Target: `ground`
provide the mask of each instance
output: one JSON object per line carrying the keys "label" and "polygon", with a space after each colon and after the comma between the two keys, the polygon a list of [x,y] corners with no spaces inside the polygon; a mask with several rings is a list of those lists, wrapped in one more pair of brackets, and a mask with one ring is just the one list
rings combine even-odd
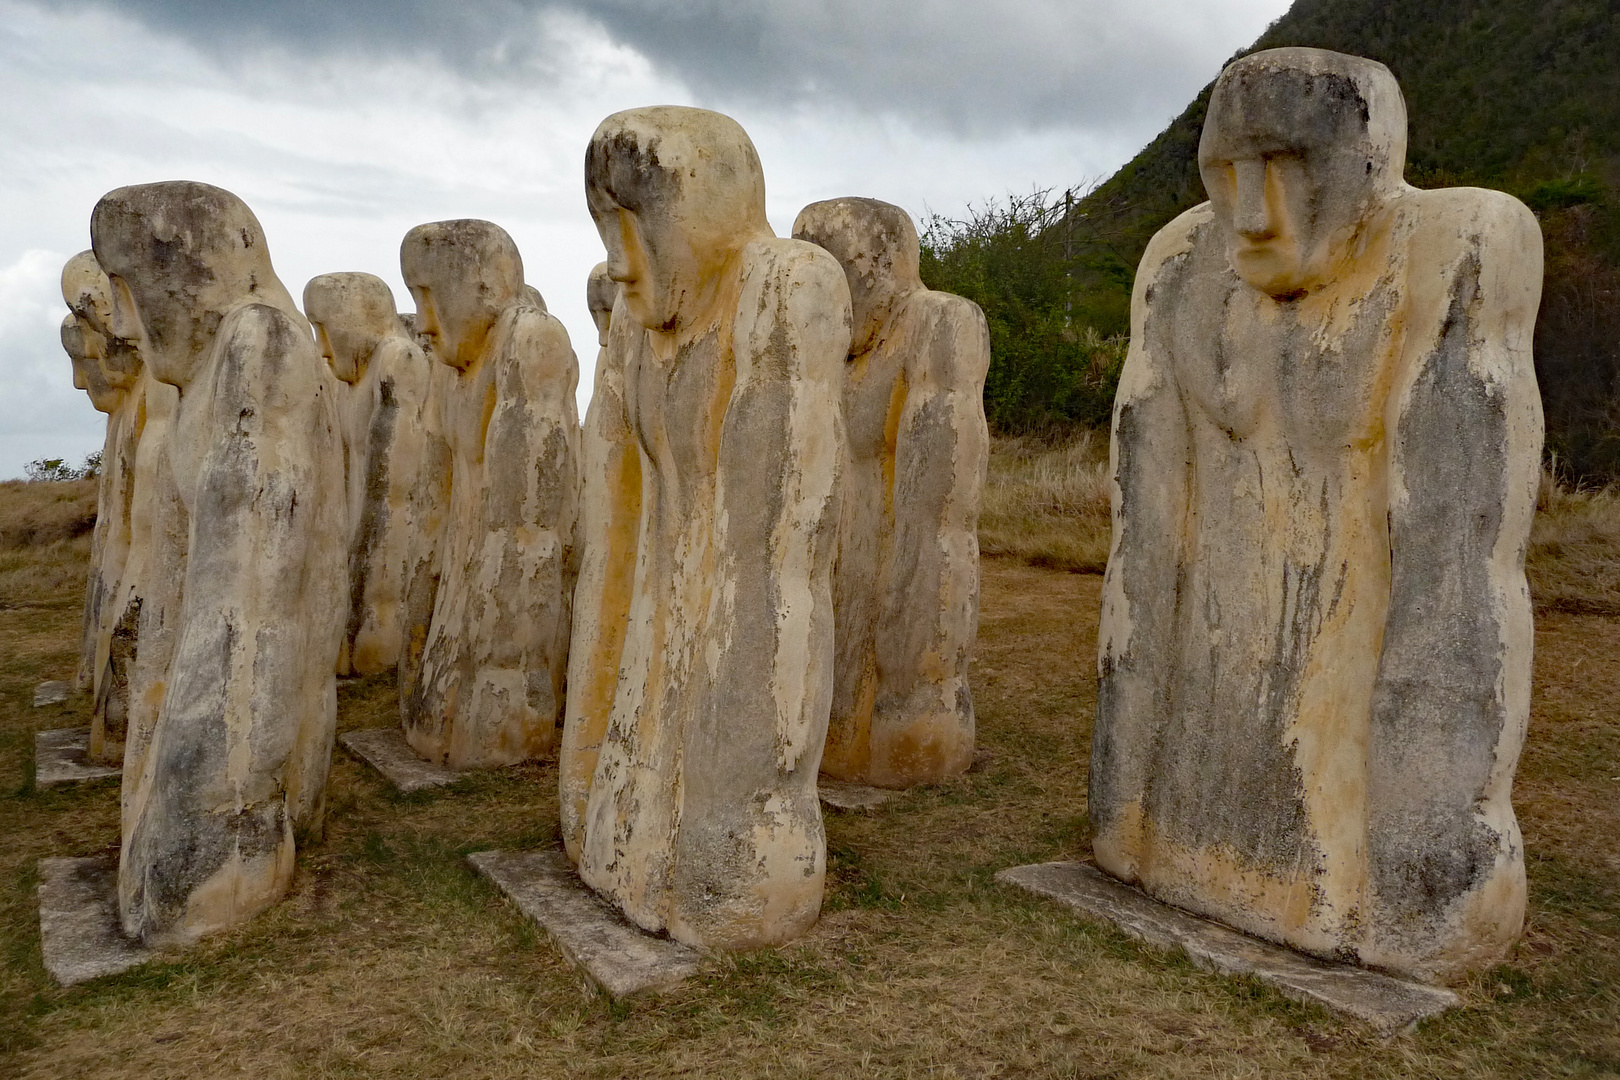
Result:
{"label": "ground", "polygon": [[[1620,617],[1550,609],[1538,616],[1534,711],[1515,794],[1528,852],[1531,909],[1525,938],[1506,963],[1461,987],[1464,1007],[1388,1041],[1251,981],[1213,975],[992,879],[1005,866],[1088,855],[1084,784],[1094,698],[1094,635],[1101,578],[1002,555],[985,559],[982,632],[972,680],[988,767],[951,784],[901,795],[876,813],[828,816],[829,884],[822,922],[807,939],[785,948],[716,959],[692,983],[664,996],[617,1005],[592,992],[513,906],[465,865],[466,852],[557,843],[556,772],[551,763],[480,773],[448,790],[401,798],[340,749],[334,757],[325,839],[303,849],[292,896],[247,927],[122,975],[60,990],[41,967],[35,887],[38,858],[116,850],[117,781],[43,792],[31,786],[33,731],[86,722],[86,701],[33,710],[33,685],[73,674],[85,548],[82,538],[0,552],[0,1077],[1116,1077],[1603,1077],[1620,1075]],[[392,723],[395,698],[386,678],[343,683],[339,730]]]}

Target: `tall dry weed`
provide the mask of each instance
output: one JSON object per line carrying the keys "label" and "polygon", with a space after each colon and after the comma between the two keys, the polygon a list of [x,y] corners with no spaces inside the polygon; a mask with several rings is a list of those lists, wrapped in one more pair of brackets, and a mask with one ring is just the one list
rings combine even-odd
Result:
{"label": "tall dry weed", "polygon": [[90,536],[96,517],[96,480],[80,480],[59,482],[0,481],[0,610],[28,607],[73,605],[82,599],[90,547]]}
{"label": "tall dry weed", "polygon": [[[980,525],[980,545],[982,554],[1013,556],[1035,565],[1079,572],[1100,572],[1105,568],[1110,538],[1110,514],[1106,434],[1088,431],[1060,443],[1028,437],[993,438]],[[1563,486],[1550,471],[1544,474],[1527,560],[1527,572],[1537,610],[1620,616],[1620,486],[1593,488]]]}
{"label": "tall dry weed", "polygon": [[1000,437],[993,439],[980,520],[980,546],[982,554],[1017,556],[1034,565],[1080,572],[1101,572],[1106,564],[1110,539],[1109,483],[1106,436],[1086,430],[1076,437],[1058,443],[1033,437]]}
{"label": "tall dry weed", "polygon": [[1601,488],[1563,487],[1550,472],[1544,474],[1527,559],[1527,572],[1537,610],[1620,616],[1620,486],[1610,485]]}
{"label": "tall dry weed", "polygon": [[58,482],[0,481],[0,550],[11,550],[73,539],[92,532],[96,517],[97,481],[89,479]]}

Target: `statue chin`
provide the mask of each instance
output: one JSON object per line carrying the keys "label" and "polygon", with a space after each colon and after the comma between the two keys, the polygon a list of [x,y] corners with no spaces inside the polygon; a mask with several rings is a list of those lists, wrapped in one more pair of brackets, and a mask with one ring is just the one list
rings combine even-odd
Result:
{"label": "statue chin", "polygon": [[1240,244],[1229,249],[1229,261],[1236,275],[1251,287],[1277,300],[1291,300],[1300,298],[1318,282],[1308,271],[1298,253],[1291,245],[1284,251],[1273,245]]}

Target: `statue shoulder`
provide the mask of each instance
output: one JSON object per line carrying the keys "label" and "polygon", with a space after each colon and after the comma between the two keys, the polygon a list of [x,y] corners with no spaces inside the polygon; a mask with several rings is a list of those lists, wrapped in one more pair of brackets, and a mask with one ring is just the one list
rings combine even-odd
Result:
{"label": "statue shoulder", "polygon": [[1413,189],[1406,197],[1416,218],[1414,225],[1417,254],[1429,256],[1447,264],[1472,251],[1484,261],[1510,260],[1535,263],[1538,273],[1543,253],[1540,227],[1532,211],[1519,199],[1498,190],[1470,187]]}
{"label": "statue shoulder", "polygon": [[1211,204],[1207,201],[1183,212],[1155,233],[1146,246],[1139,267],[1137,277],[1138,282],[1153,275],[1166,263],[1190,253],[1200,238],[1200,233],[1213,224],[1214,216]]}
{"label": "statue shoulder", "polygon": [[987,320],[981,307],[971,300],[953,293],[924,288],[911,295],[907,301],[907,308],[941,325],[956,327],[987,326]]}
{"label": "statue shoulder", "polygon": [[240,377],[272,379],[284,384],[290,393],[298,383],[317,380],[320,374],[329,372],[304,324],[279,307],[258,302],[241,305],[230,311],[221,322],[216,334],[214,348],[222,364]]}
{"label": "statue shoulder", "polygon": [[766,286],[789,287],[795,292],[807,289],[817,294],[825,292],[842,293],[847,304],[848,288],[843,269],[832,255],[819,246],[796,239],[771,237],[750,242],[742,251],[744,281],[766,279]]}
{"label": "statue shoulder", "polygon": [[506,327],[500,361],[515,363],[525,372],[525,379],[539,378],[548,381],[555,379],[577,379],[578,363],[565,327],[556,317],[527,303],[519,303],[507,309],[501,318]]}
{"label": "statue shoulder", "polygon": [[831,253],[805,241],[771,237],[750,242],[742,251],[741,281],[734,340],[738,347],[749,341],[754,348],[779,353],[782,359],[803,368],[807,363],[827,378],[840,378],[852,331],[851,301],[845,272]]}
{"label": "statue shoulder", "polygon": [[988,322],[979,304],[955,294],[922,288],[907,298],[900,317],[906,322],[904,333],[911,346],[908,362],[914,380],[924,374],[923,367],[932,368],[934,377],[953,383],[981,384],[990,364],[990,346]]}

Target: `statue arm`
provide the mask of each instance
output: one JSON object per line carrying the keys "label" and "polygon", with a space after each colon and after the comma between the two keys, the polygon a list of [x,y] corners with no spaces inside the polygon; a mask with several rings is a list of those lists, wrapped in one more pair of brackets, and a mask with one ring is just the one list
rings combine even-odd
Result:
{"label": "statue arm", "polygon": [[559,544],[572,546],[574,508],[577,500],[579,435],[575,394],[579,368],[565,329],[555,317],[530,308],[519,308],[496,382],[497,402],[485,438],[485,458],[488,468],[490,525],[494,528],[528,525],[560,530]]}
{"label": "statue arm", "polygon": [[716,600],[732,606],[724,622],[735,636],[717,678],[735,685],[717,688],[717,699],[758,700],[774,718],[777,765],[785,773],[794,771],[805,756],[818,762],[830,705],[832,644],[830,568],[836,538],[835,501],[842,439],[841,378],[850,335],[850,303],[841,268],[822,250],[795,240],[761,244],[745,277],[734,334],[735,380],[721,432],[717,466],[716,520],[722,522],[717,557],[734,595]]}
{"label": "statue arm", "polygon": [[140,783],[147,793],[125,849],[129,875],[149,884],[143,906],[153,921],[135,920],[158,934],[190,907],[190,923],[226,925],[275,897],[286,884],[295,829],[317,826],[334,717],[333,674],[343,615],[344,537],[340,441],[323,365],[305,331],[276,309],[252,304],[233,313],[220,328],[211,374],[212,410],[196,479],[180,635],[170,669],[172,676]]}
{"label": "statue arm", "polygon": [[1163,229],[1150,244],[1137,275],[1132,304],[1131,340],[1114,406],[1110,443],[1112,536],[1104,583],[1098,639],[1099,690],[1090,764],[1088,805],[1097,860],[1108,871],[1129,881],[1136,877],[1140,826],[1151,770],[1151,749],[1168,710],[1168,676],[1174,665],[1177,604],[1189,510],[1192,451],[1188,419],[1171,360],[1147,332],[1148,296],[1170,260],[1185,250],[1192,225],[1185,216]]}
{"label": "statue arm", "polygon": [[[879,638],[923,633],[927,639],[906,647],[897,641],[879,655],[934,658],[948,677],[925,679],[937,685],[911,688],[921,694],[948,694],[950,700],[936,701],[934,711],[957,712],[966,710],[956,699],[965,692],[966,667],[976,634],[979,577],[977,527],[990,441],[983,406],[983,386],[990,359],[988,328],[981,309],[964,298],[929,292],[907,314],[919,336],[907,346],[906,398],[897,429],[893,491],[894,561],[886,599],[888,613],[878,627]],[[932,616],[921,620],[915,616],[919,605]],[[915,675],[933,669],[925,664]]]}
{"label": "statue arm", "polygon": [[1532,358],[1532,335],[1542,282],[1540,230],[1526,207],[1499,193],[1454,189],[1424,194],[1427,217],[1413,243],[1410,310],[1431,320],[1431,332],[1410,334],[1423,345],[1391,399],[1389,509],[1391,591],[1373,706],[1369,750],[1369,855],[1375,893],[1413,922],[1479,885],[1518,844],[1509,792],[1528,715],[1532,637],[1531,603],[1523,567],[1539,481],[1543,428]]}
{"label": "statue arm", "polygon": [[597,356],[593,391],[582,432],[580,508],[576,546],[580,566],[573,600],[565,717],[558,757],[561,826],[567,855],[577,864],[583,847],[585,814],[599,756],[616,693],[638,556],[642,485],[640,451],[631,432],[626,397],[627,355],[641,349],[646,333],[625,310],[620,297],[606,343]]}

